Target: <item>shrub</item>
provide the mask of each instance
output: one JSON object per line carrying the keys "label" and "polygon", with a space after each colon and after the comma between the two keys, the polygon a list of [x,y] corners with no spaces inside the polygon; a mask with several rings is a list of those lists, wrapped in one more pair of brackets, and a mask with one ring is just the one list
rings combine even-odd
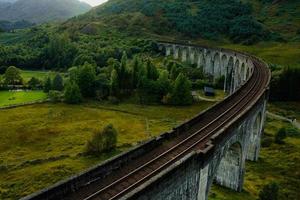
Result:
{"label": "shrub", "polygon": [[82,98],[79,87],[75,82],[71,82],[67,84],[65,89],[64,96],[66,102],[70,104],[77,104],[81,102],[82,102]]}
{"label": "shrub", "polygon": [[181,73],[180,73],[176,79],[174,83],[174,87],[173,91],[171,95],[171,103],[174,105],[188,105],[192,104],[193,99],[191,93],[191,85],[189,80]]}
{"label": "shrub", "polygon": [[262,191],[260,191],[259,196],[259,200],[276,200],[278,199],[279,187],[277,183],[274,182],[264,186]]}
{"label": "shrub", "polygon": [[113,127],[114,126],[110,124],[106,126],[102,131],[94,133],[91,140],[88,141],[86,147],[86,153],[92,155],[97,155],[103,152],[106,152],[116,148],[117,140],[117,134],[118,136],[117,130]]}
{"label": "shrub", "polygon": [[276,133],[275,138],[275,143],[280,144],[284,144],[284,140],[287,136],[286,129],[284,128],[280,128],[282,129],[278,129],[280,130]]}
{"label": "shrub", "polygon": [[41,81],[38,79],[34,77],[32,77],[28,82],[28,84],[29,88],[35,90],[33,89],[37,89],[40,88],[41,84]]}
{"label": "shrub", "polygon": [[59,91],[54,90],[50,90],[48,96],[50,101],[54,103],[61,102],[63,98],[63,94]]}
{"label": "shrub", "polygon": [[53,90],[62,91],[64,88],[63,83],[63,79],[61,75],[60,74],[56,74],[56,75],[53,80],[52,87]]}
{"label": "shrub", "polygon": [[108,100],[111,104],[115,104],[115,105],[119,104],[119,99],[118,98],[113,96],[109,96],[108,99]]}
{"label": "shrub", "polygon": [[263,138],[261,143],[262,147],[270,147],[273,141],[274,140],[270,137],[265,137],[267,138]]}

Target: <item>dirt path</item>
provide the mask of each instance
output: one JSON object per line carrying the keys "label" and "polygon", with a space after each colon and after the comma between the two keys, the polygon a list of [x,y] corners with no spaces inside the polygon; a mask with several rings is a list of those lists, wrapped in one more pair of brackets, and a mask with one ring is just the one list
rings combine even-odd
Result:
{"label": "dirt path", "polygon": [[290,119],[286,117],[272,113],[268,111],[267,110],[267,114],[270,118],[282,120],[288,122],[289,122],[295,127],[299,129],[300,129],[300,123],[296,121],[298,120],[294,119]]}

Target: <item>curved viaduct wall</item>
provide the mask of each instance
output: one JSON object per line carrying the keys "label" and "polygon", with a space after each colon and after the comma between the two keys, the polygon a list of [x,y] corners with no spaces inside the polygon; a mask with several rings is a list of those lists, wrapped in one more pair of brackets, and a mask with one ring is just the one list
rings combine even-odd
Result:
{"label": "curved viaduct wall", "polygon": [[[268,93],[267,91],[255,105],[250,108],[246,115],[242,117],[238,116],[236,122],[228,127],[224,127],[217,135],[222,133],[222,137],[212,140],[211,146],[207,145],[207,151],[192,152],[169,168],[154,178],[124,197],[124,199],[158,200],[159,199],[167,200],[182,199],[191,200],[195,199],[200,200],[207,200],[210,188],[213,182],[236,191],[241,191],[243,187],[246,160],[257,161],[259,155],[261,138],[263,131]],[[164,52],[166,56],[171,56],[184,62],[189,62],[203,68],[204,73],[211,75],[215,78],[225,75],[226,82],[223,88],[231,94],[250,78],[254,69],[254,65],[248,56],[231,51],[222,49],[214,49],[210,48],[160,42],[159,49]]]}
{"label": "curved viaduct wall", "polygon": [[197,65],[198,68],[202,68],[204,73],[211,75],[216,79],[224,76],[225,80],[224,85],[224,90],[230,93],[234,91],[250,77],[253,71],[253,64],[251,60],[246,56],[242,54],[232,51],[221,49],[217,49],[205,47],[201,47],[192,45],[177,44],[164,42],[160,42],[158,45],[160,50],[164,52],[166,56],[171,56],[175,59],[179,59],[183,62],[188,62]]}

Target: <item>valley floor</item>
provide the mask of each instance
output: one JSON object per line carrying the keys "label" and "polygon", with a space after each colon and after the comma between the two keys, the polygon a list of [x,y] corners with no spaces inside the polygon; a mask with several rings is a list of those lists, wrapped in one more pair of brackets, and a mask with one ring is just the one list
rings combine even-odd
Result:
{"label": "valley floor", "polygon": [[[108,158],[128,149],[137,144],[163,132],[169,130],[176,125],[192,117],[201,111],[213,105],[211,102],[200,102],[194,105],[186,107],[150,106],[144,106],[128,103],[123,103],[119,105],[114,105],[102,103],[91,102],[81,105],[47,104],[49,103],[21,107],[0,111],[0,199],[17,199],[32,193],[86,169]],[[104,126],[111,122],[119,131],[117,150],[109,154],[105,154],[98,157],[90,157],[82,155],[85,150],[86,143],[91,137],[93,132],[98,131]]]}

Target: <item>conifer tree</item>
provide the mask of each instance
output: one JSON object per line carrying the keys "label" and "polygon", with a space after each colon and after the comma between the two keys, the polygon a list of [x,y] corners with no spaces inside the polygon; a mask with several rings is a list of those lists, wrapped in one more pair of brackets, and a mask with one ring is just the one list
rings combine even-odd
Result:
{"label": "conifer tree", "polygon": [[120,93],[119,82],[118,74],[116,70],[113,70],[111,74],[110,87],[110,95],[113,96],[118,97],[119,93]]}
{"label": "conifer tree", "polygon": [[191,86],[191,85],[188,79],[181,73],[180,73],[176,79],[174,84],[174,88],[172,93],[171,96],[171,103],[175,105],[188,105],[192,103]]}

